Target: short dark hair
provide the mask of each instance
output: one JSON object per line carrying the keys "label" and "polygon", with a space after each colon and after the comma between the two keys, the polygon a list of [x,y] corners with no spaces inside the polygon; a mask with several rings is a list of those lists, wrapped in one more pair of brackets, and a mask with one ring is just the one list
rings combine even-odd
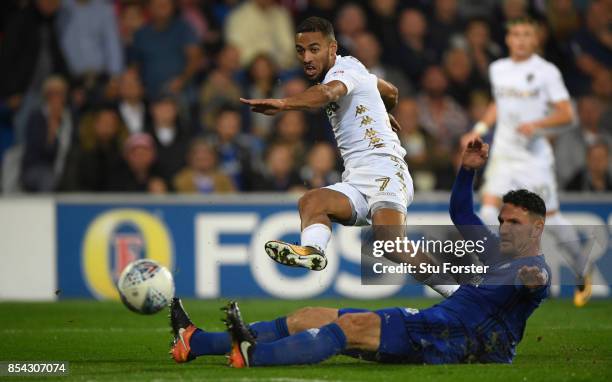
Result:
{"label": "short dark hair", "polygon": [[296,29],[296,33],[317,32],[321,32],[325,36],[331,40],[335,40],[335,36],[333,26],[329,20],[319,17],[313,16],[307,18],[300,23]]}
{"label": "short dark hair", "polygon": [[532,26],[535,28],[539,26],[539,25],[538,21],[533,18],[529,16],[522,16],[524,17],[520,17],[507,21],[505,25],[506,29],[506,31],[509,31],[512,26],[525,24]]}
{"label": "short dark hair", "polygon": [[544,202],[542,198],[538,195],[525,189],[520,189],[518,190],[514,190],[507,193],[503,197],[503,203],[509,203],[519,207],[523,208],[531,213],[541,217],[545,217],[546,213],[546,207]]}

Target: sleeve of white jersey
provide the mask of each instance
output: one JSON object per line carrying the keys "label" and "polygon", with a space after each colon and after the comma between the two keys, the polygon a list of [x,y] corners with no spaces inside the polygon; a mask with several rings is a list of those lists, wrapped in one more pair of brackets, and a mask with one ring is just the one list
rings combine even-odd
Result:
{"label": "sleeve of white jersey", "polygon": [[326,84],[333,81],[340,81],[346,86],[347,90],[347,95],[352,92],[359,82],[363,80],[362,76],[358,69],[345,64],[333,67],[330,71],[325,77],[323,84]]}
{"label": "sleeve of white jersey", "polygon": [[548,98],[551,102],[558,102],[560,101],[569,100],[569,94],[567,89],[563,81],[562,75],[555,65],[549,65],[546,71],[546,75],[545,79],[544,88],[547,94]]}

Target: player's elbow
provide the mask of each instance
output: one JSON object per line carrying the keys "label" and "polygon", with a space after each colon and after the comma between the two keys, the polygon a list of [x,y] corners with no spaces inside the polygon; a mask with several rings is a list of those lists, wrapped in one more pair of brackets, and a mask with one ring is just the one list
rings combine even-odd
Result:
{"label": "player's elbow", "polygon": [[321,94],[325,104],[332,103],[330,102],[335,102],[340,98],[336,94],[331,87],[324,85],[319,85],[320,91]]}
{"label": "player's elbow", "polygon": [[567,102],[562,102],[557,105],[557,111],[561,116],[562,120],[561,124],[565,125],[574,123],[577,121],[576,116],[574,110],[569,101],[565,101]]}
{"label": "player's elbow", "polygon": [[398,88],[394,85],[389,83],[389,98],[392,104],[395,105],[398,103],[399,99],[399,92]]}

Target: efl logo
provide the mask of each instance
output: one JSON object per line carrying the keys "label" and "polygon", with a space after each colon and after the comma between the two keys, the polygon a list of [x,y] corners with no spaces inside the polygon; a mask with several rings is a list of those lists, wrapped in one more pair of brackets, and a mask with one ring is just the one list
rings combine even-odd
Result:
{"label": "efl logo", "polygon": [[130,209],[115,209],[104,213],[95,218],[88,227],[84,238],[81,256],[83,275],[92,294],[101,299],[120,299],[115,286],[120,273],[126,265],[135,260],[142,258],[151,258],[171,270],[173,261],[173,243],[167,227],[159,218],[144,210]]}

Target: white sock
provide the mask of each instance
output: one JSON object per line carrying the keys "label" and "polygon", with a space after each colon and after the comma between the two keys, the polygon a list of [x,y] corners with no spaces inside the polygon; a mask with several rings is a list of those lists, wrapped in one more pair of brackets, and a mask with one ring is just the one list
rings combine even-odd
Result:
{"label": "white sock", "polygon": [[490,205],[482,205],[479,213],[480,217],[486,225],[491,226],[498,226],[499,224],[498,217],[499,213],[499,209],[494,206]]}
{"label": "white sock", "polygon": [[323,252],[324,252],[326,248],[331,237],[331,229],[327,226],[321,223],[317,223],[305,227],[301,233],[301,246],[311,246],[316,248]]}
{"label": "white sock", "polygon": [[427,285],[442,296],[446,298],[450,297],[455,291],[459,289],[460,285],[454,284],[456,285]]}
{"label": "white sock", "polygon": [[558,244],[565,248],[571,257],[570,261],[570,265],[578,276],[584,276],[587,266],[587,258],[584,258],[581,252],[581,248],[582,248],[579,236],[575,228],[571,224],[560,212],[557,212],[552,215],[546,217],[545,228],[550,231],[555,238]]}

